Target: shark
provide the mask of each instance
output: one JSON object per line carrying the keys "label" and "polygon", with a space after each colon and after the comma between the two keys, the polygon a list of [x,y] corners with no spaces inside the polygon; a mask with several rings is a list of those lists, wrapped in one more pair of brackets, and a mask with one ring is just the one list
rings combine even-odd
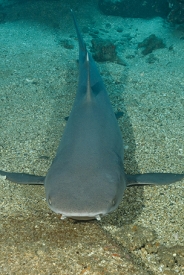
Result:
{"label": "shark", "polygon": [[71,11],[79,43],[79,74],[78,87],[72,109],[55,156],[46,176],[39,176],[22,173],[7,172],[0,170],[0,175],[7,180],[20,184],[43,184],[45,188],[46,199],[48,206],[52,211],[61,215],[61,219],[70,218],[77,220],[88,220],[95,219],[100,220],[103,216],[112,212],[117,209],[122,199],[124,192],[127,187],[139,185],[165,185],[174,183],[183,179],[184,174],[162,173],[151,173],[131,175],[124,174],[124,149],[122,135],[120,129],[104,84],[94,60],[87,48],[80,31],[73,11]]}

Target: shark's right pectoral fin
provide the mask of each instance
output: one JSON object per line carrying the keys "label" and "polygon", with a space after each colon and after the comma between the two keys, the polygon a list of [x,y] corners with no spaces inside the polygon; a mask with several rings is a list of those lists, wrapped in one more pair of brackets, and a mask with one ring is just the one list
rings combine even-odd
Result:
{"label": "shark's right pectoral fin", "polygon": [[29,175],[30,174],[20,173],[14,173],[2,171],[0,169],[0,176],[4,177],[6,179],[19,184],[26,184],[39,185],[43,185],[45,177],[41,176]]}
{"label": "shark's right pectoral fin", "polygon": [[131,175],[127,175],[127,187],[131,186],[146,185],[166,185],[174,183],[183,179],[184,179],[184,174],[180,174],[164,173],[149,173],[145,174],[141,174]]}

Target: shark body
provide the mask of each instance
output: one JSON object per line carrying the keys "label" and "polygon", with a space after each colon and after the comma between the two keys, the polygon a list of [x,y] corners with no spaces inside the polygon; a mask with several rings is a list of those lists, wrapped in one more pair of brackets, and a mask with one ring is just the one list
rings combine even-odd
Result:
{"label": "shark body", "polygon": [[91,54],[87,51],[86,46],[78,27],[75,17],[72,12],[73,19],[77,34],[79,43],[79,77],[78,88],[73,106],[57,151],[56,155],[46,176],[44,177],[19,173],[15,173],[0,171],[0,175],[4,176],[11,181],[22,184],[44,184],[47,203],[50,209],[57,213],[62,214],[62,219],[67,217],[79,220],[99,219],[103,216],[115,210],[121,202],[125,189],[130,186],[137,185],[156,184],[160,185],[173,183],[184,178],[184,174],[158,173],[151,173],[139,175],[127,175],[124,173],[123,158],[123,142],[121,133],[107,93],[101,77]]}

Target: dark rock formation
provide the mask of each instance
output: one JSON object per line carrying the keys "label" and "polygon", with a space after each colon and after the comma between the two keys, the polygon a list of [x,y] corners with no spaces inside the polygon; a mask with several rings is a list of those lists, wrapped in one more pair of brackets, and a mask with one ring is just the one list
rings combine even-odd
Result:
{"label": "dark rock formation", "polygon": [[95,60],[100,62],[109,61],[113,62],[114,61],[117,59],[116,46],[110,40],[106,40],[98,38],[94,39],[92,39],[92,48],[93,56]]}
{"label": "dark rock formation", "polygon": [[169,6],[171,10],[167,18],[168,18],[168,21],[179,24],[184,23],[184,0],[168,0]]}
{"label": "dark rock formation", "polygon": [[98,38],[94,38],[91,42],[92,42],[92,48],[91,48],[93,55],[93,57],[96,61],[101,62],[109,61],[111,62],[115,62],[122,65],[126,65],[126,63],[119,57],[118,56],[116,50],[116,45],[111,41],[107,39]]}
{"label": "dark rock formation", "polygon": [[151,53],[155,50],[157,49],[166,47],[162,39],[157,37],[155,34],[153,34],[151,35],[138,44],[138,48],[142,48],[142,47],[144,48],[142,52],[143,55],[146,55]]}
{"label": "dark rock formation", "polygon": [[169,13],[170,9],[169,8],[169,4],[167,0],[147,0],[149,1],[141,0],[99,0],[98,4],[100,9],[106,14],[111,15],[121,16],[123,17],[144,18],[149,18],[158,16],[166,18]]}

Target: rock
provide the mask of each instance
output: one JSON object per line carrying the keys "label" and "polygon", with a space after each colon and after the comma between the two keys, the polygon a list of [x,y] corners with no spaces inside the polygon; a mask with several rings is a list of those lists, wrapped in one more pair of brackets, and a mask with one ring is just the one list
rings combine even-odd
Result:
{"label": "rock", "polygon": [[162,39],[157,37],[155,34],[153,34],[151,35],[142,41],[143,42],[138,43],[138,48],[143,48],[141,47],[145,48],[142,50],[142,54],[145,55],[152,53],[153,51],[157,49],[166,47]]}
{"label": "rock", "polygon": [[116,47],[112,41],[106,39],[96,38],[97,39],[92,39],[92,48],[93,56],[96,61],[102,62],[107,61],[111,61],[111,62],[115,61],[117,57],[116,48]]}
{"label": "rock", "polygon": [[91,42],[92,42],[92,47],[91,49],[93,54],[93,58],[98,62],[107,62],[105,61],[115,62],[122,65],[126,65],[126,63],[118,57],[116,50],[116,46],[111,40],[107,39],[98,38],[94,38]]}
{"label": "rock", "polygon": [[101,11],[106,14],[109,15],[113,15],[125,17],[142,18],[150,18],[158,16],[165,18],[166,18],[169,13],[170,9],[169,8],[169,4],[167,0],[148,0],[150,1],[138,0],[98,0],[98,5]]}
{"label": "rock", "polygon": [[179,24],[184,23],[184,0],[168,0],[169,6],[171,9],[169,14],[167,18],[168,18],[168,21]]}

